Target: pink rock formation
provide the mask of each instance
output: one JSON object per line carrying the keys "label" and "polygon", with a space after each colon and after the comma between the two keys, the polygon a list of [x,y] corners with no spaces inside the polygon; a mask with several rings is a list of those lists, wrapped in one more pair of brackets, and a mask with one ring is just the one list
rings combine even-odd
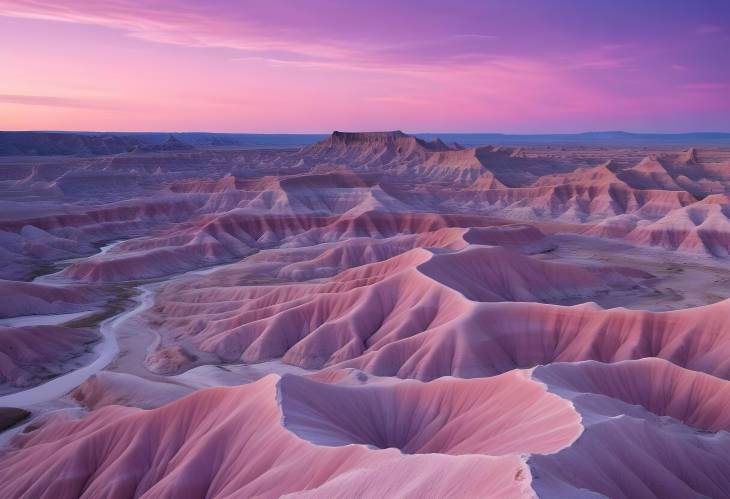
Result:
{"label": "pink rock formation", "polygon": [[726,257],[730,252],[730,203],[726,195],[713,195],[685,207],[671,211],[667,215],[652,223],[640,225],[625,235],[626,239],[637,244],[663,247],[669,249],[695,253],[706,253],[713,256]]}
{"label": "pink rock formation", "polygon": [[[451,333],[478,319],[481,308],[476,302],[559,300],[634,285],[630,278],[618,271],[607,268],[589,269],[534,260],[499,247],[475,246],[453,253],[435,253],[422,249],[414,249],[385,261],[353,268],[324,283],[281,286],[222,287],[214,274],[199,281],[196,285],[170,286],[161,293],[155,312],[156,320],[166,320],[161,329],[168,335],[187,337],[202,351],[211,352],[228,361],[239,359],[249,362],[281,357],[287,362],[306,368],[318,368],[353,359],[368,366],[373,356],[388,355],[375,363],[389,366],[389,376],[401,370],[401,375],[430,378],[446,374],[463,374],[466,365],[476,367],[467,350],[463,352],[465,365],[461,365],[461,356],[453,358],[454,366],[430,374],[430,366],[422,372],[405,374],[416,359],[405,354],[398,363],[386,352],[396,348],[418,348],[426,337],[444,339],[451,343],[465,335]],[[429,359],[436,355],[450,357],[451,346],[435,348],[427,354]],[[473,337],[481,326],[468,333]]]}
{"label": "pink rock formation", "polygon": [[[425,420],[420,428],[422,448],[462,453],[458,449],[494,451],[495,456],[488,453],[403,455],[398,449],[372,450],[363,445],[328,447],[309,443],[282,425],[282,419],[303,418],[319,403],[338,410],[342,423],[355,416],[368,424],[378,424],[356,409],[356,399],[371,392],[369,387],[336,388],[296,379],[285,381],[273,376],[236,388],[207,389],[152,411],[111,406],[100,409],[82,420],[46,420],[40,428],[16,438],[13,449],[0,457],[0,480],[6,494],[53,494],[59,498],[114,496],[273,496],[346,497],[351,495],[386,496],[396,491],[414,497],[432,494],[443,498],[486,494],[502,497],[530,497],[530,473],[519,454],[526,452],[553,452],[572,442],[582,429],[571,406],[518,374],[484,382],[443,381],[440,385],[423,387],[409,383],[401,390],[415,403],[435,411],[462,411],[464,424],[478,414],[478,403],[486,404],[491,396],[501,401],[520,393],[521,411],[493,423],[496,434],[483,430],[471,436],[456,421],[429,428]],[[404,413],[390,428],[393,443],[409,441],[409,433],[419,431],[418,423]],[[529,438],[508,424],[512,417],[534,432],[546,432],[546,440]],[[353,392],[351,404],[341,405],[329,399],[341,390]],[[385,387],[377,393],[395,401]],[[430,397],[428,392],[445,390],[441,397]],[[384,412],[380,422],[389,424],[390,418]],[[485,392],[476,385],[482,383],[491,387]],[[311,390],[311,398],[295,389]],[[276,398],[288,407],[284,414]],[[458,444],[459,434],[468,440]]]}
{"label": "pink rock formation", "polygon": [[730,363],[724,352],[729,348],[724,318],[730,306],[730,300],[692,309],[658,313],[623,309],[602,310],[588,304],[570,307],[531,303],[485,303],[474,306],[461,319],[435,325],[422,334],[387,341],[356,358],[342,363],[343,367],[354,367],[379,375],[431,379],[445,375],[468,377],[487,376],[519,367],[523,368],[555,362],[572,362],[586,360],[609,362],[654,357],[665,359],[680,366],[726,379],[730,378]]}

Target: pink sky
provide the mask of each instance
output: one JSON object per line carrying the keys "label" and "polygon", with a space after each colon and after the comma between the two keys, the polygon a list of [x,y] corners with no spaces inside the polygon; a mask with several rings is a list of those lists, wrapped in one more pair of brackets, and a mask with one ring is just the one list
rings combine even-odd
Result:
{"label": "pink sky", "polygon": [[0,0],[0,125],[1,129],[280,132],[328,132],[334,129],[358,130],[465,131],[526,133],[613,130],[674,132],[706,130],[730,131],[730,1],[612,1],[554,0],[402,2],[390,1],[351,2],[346,0],[214,2],[109,0],[60,2]]}

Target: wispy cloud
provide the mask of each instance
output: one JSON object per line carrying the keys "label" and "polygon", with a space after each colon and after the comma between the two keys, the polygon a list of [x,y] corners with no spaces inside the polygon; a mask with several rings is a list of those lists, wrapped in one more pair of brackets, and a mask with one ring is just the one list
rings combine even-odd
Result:
{"label": "wispy cloud", "polygon": [[[405,66],[422,70],[425,66],[440,67],[467,64],[490,63],[495,57],[530,58],[556,58],[545,45],[525,51],[516,36],[506,37],[502,34],[473,32],[466,28],[412,34],[401,26],[395,26],[386,31],[386,36],[374,36],[366,30],[353,30],[317,21],[321,16],[308,16],[298,8],[289,10],[301,13],[297,17],[284,19],[267,11],[268,18],[260,19],[244,10],[232,7],[208,8],[201,4],[170,0],[143,2],[131,0],[98,0],[94,2],[70,0],[61,3],[42,0],[0,0],[0,16],[95,25],[121,30],[133,38],[154,42],[196,47],[233,49],[241,52],[240,58],[261,60],[272,64],[305,67],[326,67],[345,70],[390,70]],[[576,65],[617,68],[624,62],[619,50],[627,48],[622,44],[598,47],[599,54],[592,54],[584,60],[571,49]],[[387,19],[371,14],[371,19],[364,18],[361,24],[379,24]],[[417,23],[419,16],[408,9],[400,15]],[[588,50],[589,43],[585,42],[582,50]],[[275,5],[267,10],[275,11]]]}
{"label": "wispy cloud", "polygon": [[234,19],[187,4],[142,2],[120,0],[116,1],[102,0],[94,2],[68,0],[61,5],[57,2],[14,0],[0,0],[0,16],[95,25],[126,31],[130,36],[148,41],[196,47],[227,48],[245,51],[273,51],[326,59],[353,56],[351,49],[325,42],[318,42],[272,32],[255,23],[238,18]]}
{"label": "wispy cloud", "polygon": [[76,108],[101,109],[110,109],[114,107],[111,103],[96,100],[77,98],[52,96],[34,95],[0,94],[0,102],[8,104],[15,104],[37,106],[55,107]]}

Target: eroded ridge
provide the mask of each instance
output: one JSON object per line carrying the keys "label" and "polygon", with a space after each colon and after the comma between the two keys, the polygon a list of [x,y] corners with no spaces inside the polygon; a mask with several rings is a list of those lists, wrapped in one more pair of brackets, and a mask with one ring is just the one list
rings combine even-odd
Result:
{"label": "eroded ridge", "polygon": [[316,143],[283,136],[281,148],[248,149],[213,134],[177,134],[147,142],[144,135],[125,137],[43,133],[0,138],[0,165],[0,407],[0,495],[11,497],[511,497],[730,497],[729,384],[730,230],[730,148],[720,144],[607,144],[464,145],[395,132],[336,132]]}

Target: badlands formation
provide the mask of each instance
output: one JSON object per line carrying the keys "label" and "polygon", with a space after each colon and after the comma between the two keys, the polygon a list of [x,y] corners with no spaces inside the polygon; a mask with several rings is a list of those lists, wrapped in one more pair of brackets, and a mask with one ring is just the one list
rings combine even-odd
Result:
{"label": "badlands formation", "polygon": [[535,144],[517,148],[488,145],[471,147],[395,133],[338,133],[301,147],[258,148],[186,142],[178,137],[148,145],[139,137],[9,133],[0,144],[0,497],[319,497],[557,497],[730,497],[730,256],[730,144]]}

